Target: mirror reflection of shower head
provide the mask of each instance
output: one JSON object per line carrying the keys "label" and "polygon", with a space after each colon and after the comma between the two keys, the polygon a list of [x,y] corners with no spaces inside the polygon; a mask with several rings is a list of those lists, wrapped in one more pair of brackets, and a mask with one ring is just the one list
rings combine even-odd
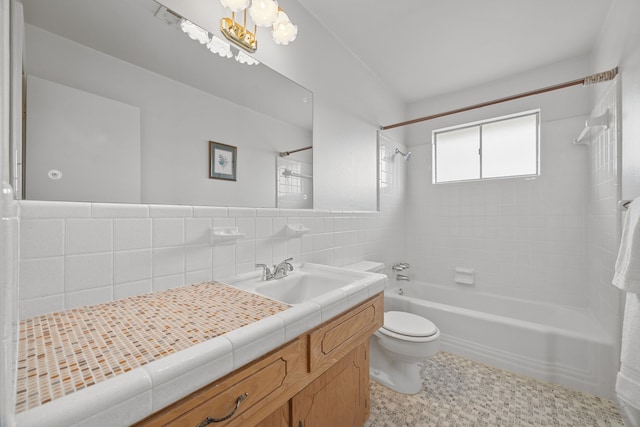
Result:
{"label": "mirror reflection of shower head", "polygon": [[395,150],[395,154],[400,154],[406,162],[407,161],[410,159],[410,158],[412,154],[409,150],[407,153],[404,153],[397,148]]}

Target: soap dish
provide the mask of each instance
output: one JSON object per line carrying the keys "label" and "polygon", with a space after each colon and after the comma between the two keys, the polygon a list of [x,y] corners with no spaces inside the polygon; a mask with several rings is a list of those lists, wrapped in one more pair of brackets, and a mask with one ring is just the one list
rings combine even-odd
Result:
{"label": "soap dish", "polygon": [[211,245],[220,244],[218,245],[235,243],[237,240],[246,237],[245,233],[240,233],[237,227],[215,227],[211,229]]}
{"label": "soap dish", "polygon": [[310,232],[311,230],[303,225],[304,224],[287,224],[285,227],[287,237],[288,236],[294,237],[299,236],[301,236],[305,234]]}

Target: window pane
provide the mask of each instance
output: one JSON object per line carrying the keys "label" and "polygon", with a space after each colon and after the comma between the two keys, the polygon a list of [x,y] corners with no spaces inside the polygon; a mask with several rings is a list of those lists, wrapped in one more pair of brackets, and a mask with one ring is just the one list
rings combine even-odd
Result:
{"label": "window pane", "polygon": [[435,148],[436,152],[435,161],[435,182],[442,182],[475,179],[480,179],[479,144],[479,135],[480,129],[478,125],[473,127],[436,134],[435,141]]}
{"label": "window pane", "polygon": [[528,175],[537,174],[537,114],[525,116],[482,125],[482,178]]}

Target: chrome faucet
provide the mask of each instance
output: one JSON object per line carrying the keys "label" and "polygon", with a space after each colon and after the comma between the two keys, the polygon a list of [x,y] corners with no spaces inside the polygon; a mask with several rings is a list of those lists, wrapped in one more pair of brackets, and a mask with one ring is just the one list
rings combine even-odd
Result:
{"label": "chrome faucet", "polygon": [[255,264],[255,268],[259,268],[260,266],[263,270],[262,271],[262,281],[272,280],[274,277],[268,265],[266,264]]}
{"label": "chrome faucet", "polygon": [[399,281],[410,281],[410,280],[409,276],[401,274],[396,274],[396,280]]}
{"label": "chrome faucet", "polygon": [[278,264],[273,266],[273,272],[267,264],[255,264],[255,268],[262,268],[262,280],[267,281],[275,279],[280,279],[287,276],[289,271],[293,271],[294,267],[290,262],[294,258],[288,258]]}
{"label": "chrome faucet", "polygon": [[410,268],[410,264],[406,263],[396,263],[390,268],[395,271],[402,271],[406,269]]}
{"label": "chrome faucet", "polygon": [[288,258],[283,261],[274,267],[274,272],[273,274],[275,279],[279,279],[287,276],[289,271],[293,271],[294,267],[293,266],[290,262],[294,259],[292,258]]}

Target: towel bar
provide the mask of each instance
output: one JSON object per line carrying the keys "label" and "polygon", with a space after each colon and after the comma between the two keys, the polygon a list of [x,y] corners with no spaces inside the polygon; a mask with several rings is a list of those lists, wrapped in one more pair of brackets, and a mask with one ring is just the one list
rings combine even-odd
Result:
{"label": "towel bar", "polygon": [[631,204],[632,200],[619,200],[617,206],[618,210],[623,211],[629,210],[628,209],[629,205]]}

